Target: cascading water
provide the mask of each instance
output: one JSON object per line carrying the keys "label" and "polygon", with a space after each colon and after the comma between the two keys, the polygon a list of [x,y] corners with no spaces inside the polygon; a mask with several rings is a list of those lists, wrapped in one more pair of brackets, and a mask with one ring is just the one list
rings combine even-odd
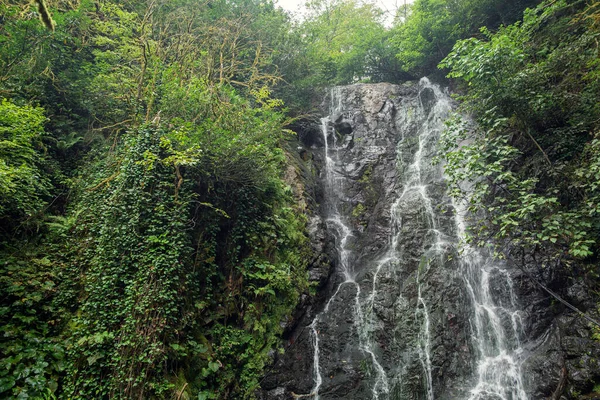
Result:
{"label": "cascading water", "polygon": [[[418,353],[425,377],[426,387],[426,399],[434,400],[431,355],[430,320],[428,308],[421,291],[420,276],[427,273],[428,262],[432,257],[440,257],[447,248],[448,242],[444,240],[445,235],[440,231],[439,222],[433,206],[433,201],[428,192],[428,185],[438,184],[443,180],[441,167],[432,165],[433,160],[431,156],[435,153],[435,149],[444,120],[451,110],[449,99],[439,89],[425,78],[421,80],[422,90],[427,89],[433,92],[436,100],[428,114],[425,105],[421,96],[419,96],[419,117],[423,119],[418,134],[418,147],[413,157],[413,161],[406,170],[404,174],[403,191],[399,198],[401,204],[402,199],[412,192],[421,200],[424,206],[425,225],[427,230],[427,235],[433,239],[428,250],[424,255],[423,262],[418,268],[416,280],[417,288],[417,298],[415,314],[415,319],[419,320],[421,326],[418,338]],[[402,212],[394,208],[393,212]]]}
{"label": "cascading water", "polygon": [[320,128],[324,149],[321,177],[324,183],[323,219],[334,244],[337,262],[326,287],[329,294],[321,307],[295,336],[295,341],[310,345],[289,354],[291,369],[311,377],[305,384],[291,384],[289,391],[296,398],[330,399],[485,400],[526,400],[520,365],[522,323],[510,275],[484,252],[458,245],[466,227],[461,209],[446,195],[443,166],[434,163],[439,137],[452,107],[450,97],[424,78],[418,85],[356,85],[331,89],[328,116],[322,119]]}
{"label": "cascading water", "polygon": [[[501,399],[506,400],[525,400],[529,397],[525,394],[520,367],[520,356],[523,350],[519,339],[522,327],[521,317],[519,312],[511,278],[491,257],[480,250],[467,245],[463,249],[460,261],[466,286],[474,308],[473,319],[475,340],[479,356],[477,368],[477,382],[470,395],[469,400]],[[466,206],[455,201],[456,226],[459,236],[464,236],[466,232],[464,217]],[[491,293],[492,284],[503,293],[503,297],[498,299]]]}
{"label": "cascading water", "polygon": [[[349,263],[350,252],[347,242],[352,235],[351,230],[346,224],[338,209],[340,204],[344,199],[339,196],[343,191],[344,178],[336,169],[340,163],[338,154],[340,150],[335,132],[331,135],[333,144],[333,154],[330,153],[328,140],[330,135],[329,125],[331,121],[329,116],[321,119],[321,127],[325,145],[325,191],[328,198],[326,210],[326,221],[328,229],[333,232],[336,242],[336,248],[339,259],[339,267],[338,271],[344,278],[328,301],[323,311],[316,316],[311,325],[311,330],[313,338],[314,355],[313,366],[315,383],[311,394],[315,399],[319,399],[319,390],[323,380],[320,369],[319,333],[318,325],[328,313],[331,302],[335,300],[343,285],[351,285],[355,287],[356,293],[354,299],[354,319],[360,326],[364,325],[364,318],[361,307],[360,296],[360,286],[355,280],[355,274]],[[377,399],[380,391],[388,392],[386,374],[371,349],[368,341],[360,340],[360,349],[370,355],[377,370],[378,377],[373,389],[373,398]],[[341,113],[341,96],[338,88],[333,88],[331,92],[331,117]]]}

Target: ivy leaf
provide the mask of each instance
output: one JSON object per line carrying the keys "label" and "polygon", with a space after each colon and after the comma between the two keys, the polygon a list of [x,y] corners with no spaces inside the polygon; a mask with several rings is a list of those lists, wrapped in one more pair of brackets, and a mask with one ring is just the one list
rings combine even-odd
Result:
{"label": "ivy leaf", "polygon": [[7,377],[5,378],[0,378],[0,393],[6,392],[15,386],[15,380],[11,377]]}
{"label": "ivy leaf", "polygon": [[94,354],[94,355],[87,357],[87,361],[90,366],[94,364],[97,360],[103,357],[102,355],[98,354]]}
{"label": "ivy leaf", "polygon": [[213,361],[209,362],[208,366],[211,371],[215,372],[220,368],[220,364],[217,362],[211,362]]}

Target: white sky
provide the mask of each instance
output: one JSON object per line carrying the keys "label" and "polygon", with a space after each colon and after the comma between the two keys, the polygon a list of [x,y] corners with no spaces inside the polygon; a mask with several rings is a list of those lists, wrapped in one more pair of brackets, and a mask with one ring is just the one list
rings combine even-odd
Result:
{"label": "white sky", "polygon": [[[375,3],[387,14],[386,19],[389,21],[393,20],[397,9],[404,6],[405,1],[408,4],[412,3],[415,0],[371,0]],[[284,9],[293,13],[301,15],[304,8],[304,4],[308,1],[306,0],[276,0],[276,3]]]}

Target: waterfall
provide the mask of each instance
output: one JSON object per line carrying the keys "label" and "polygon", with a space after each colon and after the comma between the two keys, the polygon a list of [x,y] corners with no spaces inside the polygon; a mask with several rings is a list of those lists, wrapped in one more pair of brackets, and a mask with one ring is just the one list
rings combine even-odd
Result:
{"label": "waterfall", "polygon": [[[331,115],[321,119],[321,127],[324,143],[325,172],[324,170],[325,190],[327,196],[326,219],[327,226],[335,238],[337,251],[339,259],[339,266],[338,271],[344,278],[328,301],[323,311],[316,316],[310,326],[313,339],[314,355],[313,362],[314,386],[311,392],[314,399],[319,399],[319,391],[323,380],[320,369],[319,333],[318,326],[329,311],[330,305],[336,298],[343,285],[351,285],[355,287],[356,292],[353,305],[354,319],[360,328],[366,326],[360,298],[361,291],[360,286],[355,280],[355,273],[349,262],[350,251],[347,243],[352,234],[339,210],[339,206],[343,199],[339,197],[343,191],[344,177],[335,168],[340,166],[338,141],[336,132],[330,132],[329,125],[333,116],[341,112],[342,100],[339,88],[333,88],[331,92]],[[359,340],[359,348],[370,356],[377,372],[377,380],[373,388],[373,398],[378,400],[380,391],[385,393],[389,391],[385,372],[371,349],[371,344],[364,334],[359,334],[362,340]],[[329,149],[329,136],[333,142],[332,150]],[[364,333],[363,329],[358,329]]]}
{"label": "waterfall", "polygon": [[[473,308],[474,337],[479,355],[477,370],[477,382],[470,395],[468,400],[504,399],[509,400],[524,400],[528,398],[524,390],[519,357],[523,350],[519,339],[522,327],[522,322],[510,276],[487,252],[465,245],[462,250],[460,262],[465,283]],[[457,231],[459,237],[464,237],[466,230],[464,218],[467,209],[463,203],[454,201]],[[502,288],[504,298],[496,300],[491,291],[493,281],[498,288]]]}
{"label": "waterfall", "polygon": [[321,176],[324,195],[322,217],[335,248],[336,262],[327,287],[327,297],[298,336],[307,335],[308,348],[291,356],[308,363],[296,363],[299,372],[308,366],[311,388],[304,386],[302,397],[317,399],[402,399],[527,400],[521,370],[523,323],[510,273],[485,251],[460,244],[466,230],[464,203],[452,200],[446,193],[443,166],[434,162],[445,120],[452,110],[452,100],[437,86],[423,78],[417,85],[356,85],[332,88],[329,96],[328,115],[321,119],[320,132],[324,144]]}

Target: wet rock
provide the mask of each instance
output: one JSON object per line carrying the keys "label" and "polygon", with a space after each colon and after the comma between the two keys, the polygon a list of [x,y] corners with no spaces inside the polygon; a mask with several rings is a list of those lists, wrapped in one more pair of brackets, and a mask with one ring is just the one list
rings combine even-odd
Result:
{"label": "wet rock", "polygon": [[[305,185],[315,203],[309,225],[313,254],[309,277],[318,289],[316,297],[305,296],[285,335],[284,354],[275,354],[272,367],[261,382],[260,399],[314,398],[318,388],[319,399],[399,399],[476,400],[523,399],[521,388],[530,400],[552,398],[575,399],[575,393],[591,393],[594,381],[600,381],[600,347],[590,339],[591,329],[548,296],[531,280],[531,276],[560,291],[575,304],[590,309],[589,290],[583,285],[566,285],[564,277],[550,268],[539,268],[529,259],[524,270],[494,260],[483,250],[466,255],[458,240],[460,228],[454,214],[455,204],[448,198],[442,170],[430,162],[437,153],[437,139],[443,126],[443,95],[432,86],[413,83],[398,85],[384,84],[361,84],[334,88],[324,102],[324,119],[305,131],[301,139],[304,164],[310,163],[314,188]],[[504,376],[506,391],[482,390],[478,372],[486,355],[490,364],[509,369],[513,363],[520,374]],[[508,358],[492,363],[494,356],[506,353]],[[495,309],[492,319],[486,309]],[[495,333],[492,322],[500,326]],[[471,267],[478,261],[480,270]]]}
{"label": "wet rock", "polygon": [[312,149],[321,148],[324,144],[324,140],[321,134],[319,129],[318,124],[314,123],[309,125],[304,125],[296,128],[297,133],[299,142],[307,149]]}
{"label": "wet rock", "polygon": [[426,113],[430,113],[432,108],[436,102],[436,98],[434,90],[430,88],[425,88],[419,92],[419,99]]}
{"label": "wet rock", "polygon": [[560,349],[560,336],[559,331],[555,325],[544,337],[540,338],[540,342],[532,344],[534,347],[529,355],[523,364],[523,369],[527,371],[525,375],[525,385],[527,393],[533,398],[542,399],[551,397],[563,378],[563,370],[565,363],[563,355]]}

